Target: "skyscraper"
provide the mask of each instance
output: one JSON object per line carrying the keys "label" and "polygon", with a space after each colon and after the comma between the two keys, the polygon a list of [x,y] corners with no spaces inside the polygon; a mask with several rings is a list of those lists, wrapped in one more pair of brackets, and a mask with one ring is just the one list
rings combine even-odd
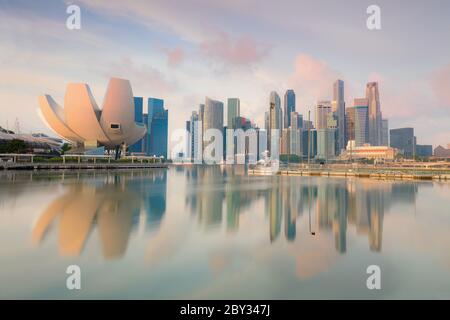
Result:
{"label": "skyscraper", "polygon": [[[141,123],[145,123],[143,121],[143,98],[141,97],[134,97],[134,105],[135,109],[134,110],[135,118],[135,122]],[[145,148],[144,147],[144,143],[145,139],[143,138],[142,138],[132,145],[128,149],[130,153],[140,153],[144,152]]]}
{"label": "skyscraper", "polygon": [[331,111],[331,105],[330,101],[319,101],[316,106],[315,119],[315,127],[317,130],[322,129],[326,129],[327,127],[328,115]]}
{"label": "skyscraper", "polygon": [[235,129],[233,126],[235,118],[240,116],[240,102],[239,98],[228,98],[227,105],[227,128],[231,129]]}
{"label": "skyscraper", "polygon": [[[279,95],[274,91],[273,90],[270,94],[270,99],[269,120],[269,124],[268,139],[269,149],[272,153],[272,133],[273,134],[272,130],[279,130],[279,135],[281,135],[282,123],[282,118],[281,101]],[[273,144],[279,146],[279,141],[274,143]]]}
{"label": "skyscraper", "polygon": [[291,125],[291,113],[296,110],[296,98],[295,93],[292,89],[288,89],[290,90],[287,90],[284,96],[284,128],[289,128]]}
{"label": "skyscraper", "polygon": [[[210,129],[215,129],[219,130],[223,133],[223,103],[206,97],[205,101],[203,119],[203,135]],[[205,148],[213,139],[203,142]]]}
{"label": "skyscraper", "polygon": [[164,108],[164,100],[155,98],[148,98],[148,123],[147,128],[148,132],[147,147],[147,154],[149,155],[162,156],[167,159],[168,130],[168,110]]}
{"label": "skyscraper", "polygon": [[295,111],[291,113],[291,114],[290,141],[290,154],[294,154],[300,156],[302,156],[302,135],[303,119],[302,115],[300,115],[296,112]]}
{"label": "skyscraper", "polygon": [[190,161],[194,161],[201,158],[201,145],[198,143],[202,136],[200,132],[201,128],[200,124],[199,115],[196,111],[193,111],[191,115],[189,122],[188,120],[189,125],[188,134],[188,145],[187,156]]}
{"label": "skyscraper", "polygon": [[361,146],[368,142],[369,137],[368,116],[368,103],[367,99],[362,98],[354,99],[354,138],[356,146]]}
{"label": "skyscraper", "polygon": [[366,88],[366,98],[368,101],[368,117],[369,121],[368,125],[369,133],[369,143],[374,146],[381,145],[381,134],[382,118],[380,106],[379,92],[378,87],[378,82],[368,82]]}
{"label": "skyscraper", "polygon": [[337,122],[337,142],[336,144],[338,149],[336,150],[339,155],[341,150],[345,148],[346,141],[345,140],[345,112],[344,89],[344,82],[339,79],[333,84],[333,95],[332,110],[335,115]]}
{"label": "skyscraper", "polygon": [[390,129],[390,145],[391,147],[399,149],[402,154],[407,158],[411,158],[415,156],[415,143],[414,128],[399,128],[397,129]]}
{"label": "skyscraper", "polygon": [[321,159],[327,160],[334,157],[335,155],[335,133],[336,129],[325,128],[323,129],[318,129],[317,132],[317,153],[316,158]]}
{"label": "skyscraper", "polygon": [[384,146],[389,146],[389,129],[388,120],[386,119],[382,119],[381,132],[381,145]]}

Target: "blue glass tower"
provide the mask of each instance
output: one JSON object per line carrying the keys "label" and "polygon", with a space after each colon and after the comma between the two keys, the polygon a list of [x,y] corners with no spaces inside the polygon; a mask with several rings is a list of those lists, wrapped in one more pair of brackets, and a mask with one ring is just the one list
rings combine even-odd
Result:
{"label": "blue glass tower", "polygon": [[[141,97],[134,97],[134,106],[135,122],[140,123],[144,123],[143,114],[143,98]],[[128,149],[130,153],[141,153],[145,151],[143,150],[144,144],[144,138],[142,138],[134,144],[130,146],[129,147]]]}
{"label": "blue glass tower", "polygon": [[164,100],[155,98],[148,98],[147,140],[147,155],[156,156],[162,156],[167,159],[168,130],[168,110],[164,108]]}

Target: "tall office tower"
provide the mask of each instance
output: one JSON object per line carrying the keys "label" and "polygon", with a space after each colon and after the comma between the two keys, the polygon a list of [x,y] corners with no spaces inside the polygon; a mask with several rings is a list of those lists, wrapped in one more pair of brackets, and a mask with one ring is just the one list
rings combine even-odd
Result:
{"label": "tall office tower", "polygon": [[204,114],[205,104],[199,104],[199,120],[202,121],[203,124],[204,118]]}
{"label": "tall office tower", "polygon": [[381,132],[381,145],[384,146],[388,146],[389,144],[389,132],[388,119],[382,119]]}
{"label": "tall office tower", "polygon": [[147,131],[149,135],[148,139],[147,150],[147,154],[167,158],[168,130],[168,110],[164,108],[164,100],[155,98],[148,98],[148,122]]}
{"label": "tall office tower", "polygon": [[345,112],[344,89],[344,82],[339,79],[333,84],[333,95],[332,110],[336,117],[337,121],[337,142],[336,144],[338,149],[336,150],[339,155],[341,150],[345,148],[346,141],[345,140]]}
{"label": "tall office tower", "polygon": [[346,121],[345,128],[345,133],[347,144],[348,142],[349,141],[354,141],[355,139],[355,110],[354,106],[346,109],[346,113],[345,120]]}
{"label": "tall office tower", "polygon": [[[134,97],[134,106],[135,122],[140,123],[144,123],[143,114],[143,98],[141,97]],[[144,143],[145,139],[143,138],[134,143],[133,145],[129,146],[129,152],[134,153],[140,153],[145,152]]]}
{"label": "tall office tower", "polygon": [[291,144],[290,140],[291,134],[291,129],[289,128],[284,128],[283,130],[282,128],[281,143],[281,149],[280,154],[289,154],[291,153],[290,148],[290,144]]}
{"label": "tall office tower", "polygon": [[295,155],[302,156],[302,137],[303,119],[302,115],[300,115],[296,112],[295,111],[291,113],[291,120],[290,135],[291,133],[290,142],[290,153]]}
{"label": "tall office tower", "polygon": [[199,143],[199,141],[201,138],[200,130],[201,130],[200,124],[199,115],[196,111],[193,111],[190,118],[189,123],[189,128],[188,133],[189,131],[188,140],[188,150],[187,154],[190,161],[194,161],[201,158],[201,151]]}
{"label": "tall office tower", "polygon": [[[205,101],[203,119],[203,135],[210,129],[215,129],[219,130],[223,133],[223,103],[219,101],[213,100],[207,97],[206,97]],[[213,139],[208,140],[210,141],[203,141],[203,146],[204,146],[203,150]]]}
{"label": "tall office tower", "polygon": [[328,114],[331,112],[331,105],[330,101],[319,101],[316,106],[315,119],[315,127],[317,130],[322,129],[326,129],[327,127]]}
{"label": "tall office tower", "polygon": [[381,145],[381,134],[382,118],[380,106],[379,92],[378,87],[378,82],[368,82],[366,88],[366,98],[368,101],[368,115],[369,121],[368,125],[369,131],[369,143],[373,146],[377,146]]}
{"label": "tall office tower", "polygon": [[354,131],[354,138],[356,146],[361,146],[368,142],[369,137],[368,114],[368,103],[367,99],[362,98],[354,99],[353,111],[354,115],[354,125],[353,123]]}
{"label": "tall office tower", "polygon": [[414,128],[400,128],[396,129],[390,129],[390,147],[396,148],[400,150],[406,158],[413,158],[415,155],[415,143]]}
{"label": "tall office tower", "polygon": [[284,96],[284,128],[289,128],[291,125],[291,113],[295,111],[296,109],[296,98],[295,93],[292,89],[288,89],[290,90],[287,90]]}
{"label": "tall office tower", "polygon": [[264,115],[265,115],[264,121],[265,119],[265,124],[264,128],[266,131],[269,130],[270,126],[270,112],[268,111],[266,111]]}
{"label": "tall office tower", "polygon": [[334,158],[335,154],[335,135],[336,129],[325,128],[323,129],[318,129],[317,132],[317,156],[315,156],[319,159],[330,160],[328,159]]}
{"label": "tall office tower", "polygon": [[[282,122],[282,118],[281,101],[279,95],[274,91],[273,90],[270,94],[270,99],[269,120],[268,143],[270,152],[272,151],[271,149],[272,143],[271,139],[273,132],[271,131],[276,129],[279,130],[279,136],[281,136]],[[279,146],[279,142],[277,142],[273,144]]]}
{"label": "tall office tower", "polygon": [[227,128],[232,129],[237,129],[233,127],[234,121],[235,118],[240,116],[240,99],[238,98],[228,98],[227,105]]}

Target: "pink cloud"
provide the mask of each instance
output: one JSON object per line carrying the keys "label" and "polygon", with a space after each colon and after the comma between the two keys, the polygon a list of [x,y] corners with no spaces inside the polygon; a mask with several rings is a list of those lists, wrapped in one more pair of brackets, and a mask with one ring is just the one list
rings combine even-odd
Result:
{"label": "pink cloud", "polygon": [[434,72],[431,76],[430,80],[430,84],[436,97],[438,101],[441,105],[447,107],[450,111],[450,64]]}
{"label": "pink cloud", "polygon": [[180,65],[183,61],[185,57],[185,53],[184,52],[181,48],[177,47],[178,48],[168,49],[166,50],[167,58],[167,63],[169,67],[176,67]]}
{"label": "pink cloud", "polygon": [[294,65],[294,70],[290,77],[288,82],[291,87],[295,90],[299,97],[303,97],[308,104],[315,104],[318,100],[331,98],[333,82],[339,78],[339,73],[334,70],[325,62],[314,58],[306,54],[300,54],[295,58]]}
{"label": "pink cloud", "polygon": [[225,33],[220,33],[217,37],[201,42],[200,47],[203,52],[212,59],[222,62],[228,65],[240,66],[251,65],[260,61],[267,55],[268,50],[248,37],[242,37],[236,40],[231,39],[229,35]]}

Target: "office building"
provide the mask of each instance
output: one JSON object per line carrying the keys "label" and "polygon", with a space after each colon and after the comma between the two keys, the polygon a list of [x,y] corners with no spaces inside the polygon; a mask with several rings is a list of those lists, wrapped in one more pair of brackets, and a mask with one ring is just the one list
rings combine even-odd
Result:
{"label": "office building", "polygon": [[388,120],[386,119],[382,119],[381,130],[381,145],[384,146],[389,146],[389,131]]}
{"label": "office building", "polygon": [[227,103],[227,127],[231,129],[231,128],[235,129],[233,126],[235,118],[240,116],[240,99],[238,98],[228,98]]}
{"label": "office building", "polygon": [[[134,116],[135,122],[140,123],[144,123],[143,102],[143,97],[134,97]],[[129,152],[133,154],[144,153],[145,151],[145,143],[144,145],[145,140],[146,139],[142,138],[128,148]]]}
{"label": "office building", "polygon": [[416,155],[420,157],[429,157],[433,155],[433,150],[432,145],[420,145],[416,144]]}
{"label": "office building", "polygon": [[398,149],[403,156],[407,158],[413,158],[415,155],[415,143],[414,128],[400,128],[396,129],[390,129],[390,146]]}
{"label": "office building", "polygon": [[[279,137],[281,136],[282,122],[282,118],[281,101],[279,95],[273,90],[270,94],[269,122],[268,141],[269,149],[272,153],[272,146],[279,146],[279,141],[274,141],[272,144],[272,136],[274,135]],[[278,130],[278,134],[276,134],[275,130]],[[279,149],[277,153],[278,155]]]}
{"label": "office building", "polygon": [[335,135],[336,129],[330,129],[327,128],[323,129],[317,129],[317,153],[316,158],[320,159],[327,160],[331,159],[335,157]]}
{"label": "office building", "polygon": [[291,89],[290,89],[285,92],[284,99],[284,111],[283,109],[284,115],[284,128],[289,128],[291,125],[291,113],[295,111],[296,109],[296,99],[295,92]]}
{"label": "office building", "polygon": [[330,101],[319,101],[316,106],[315,115],[315,127],[317,130],[321,129],[325,129],[329,126],[327,126],[328,116],[330,112],[331,114],[331,105]]}
{"label": "office building", "polygon": [[368,102],[368,125],[369,143],[374,146],[381,145],[381,138],[382,118],[380,104],[378,84],[377,82],[368,82],[366,88],[366,98]]}
{"label": "office building", "polygon": [[358,98],[354,100],[353,107],[347,109],[347,120],[346,118],[347,126],[347,141],[354,140],[357,146],[361,146],[364,144],[368,143],[368,103],[367,99],[362,98]]}
{"label": "office building", "polygon": [[344,89],[344,82],[339,79],[333,84],[333,92],[332,111],[334,114],[337,121],[337,144],[336,142],[337,149],[337,153],[340,153],[345,147],[346,142],[345,139],[345,112]]}
{"label": "office building", "polygon": [[[206,135],[207,130],[214,129],[218,130],[223,133],[223,103],[206,97],[205,102],[203,106],[203,135]],[[207,142],[205,138],[203,140],[203,151],[209,143],[214,140],[209,138]]]}
{"label": "office building", "polygon": [[148,155],[167,158],[168,132],[168,110],[164,108],[164,100],[155,98],[148,98],[148,113],[147,132],[148,136],[147,153]]}

